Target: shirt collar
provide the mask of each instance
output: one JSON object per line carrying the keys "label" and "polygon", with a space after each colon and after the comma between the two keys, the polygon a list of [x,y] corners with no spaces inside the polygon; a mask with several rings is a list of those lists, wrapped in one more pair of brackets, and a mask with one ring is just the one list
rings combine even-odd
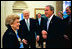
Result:
{"label": "shirt collar", "polygon": [[38,18],[38,20],[41,20],[41,18]]}
{"label": "shirt collar", "polygon": [[[25,19],[25,22],[27,22],[27,19]],[[29,19],[28,17],[28,21],[29,23]]]}
{"label": "shirt collar", "polygon": [[17,31],[15,31],[15,32],[17,36]]}
{"label": "shirt collar", "polygon": [[51,14],[53,15],[49,18],[47,18],[51,21],[52,18],[54,14]]}

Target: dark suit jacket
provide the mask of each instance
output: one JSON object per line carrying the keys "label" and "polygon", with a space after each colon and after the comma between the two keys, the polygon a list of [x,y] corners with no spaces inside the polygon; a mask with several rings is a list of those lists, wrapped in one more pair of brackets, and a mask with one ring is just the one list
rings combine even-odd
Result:
{"label": "dark suit jacket", "polygon": [[24,18],[21,22],[20,20],[20,29],[18,31],[18,35],[19,35],[21,39],[25,39],[29,42],[30,42],[34,41],[35,43],[35,20],[34,19],[30,19],[30,30],[29,32],[26,24],[25,20]]}
{"label": "dark suit jacket", "polygon": [[71,23],[70,19],[72,18],[68,15],[68,17],[63,19],[64,23]]}
{"label": "dark suit jacket", "polygon": [[20,44],[15,33],[10,26],[9,26],[4,35],[3,36],[3,48],[19,48],[20,46]]}
{"label": "dark suit jacket", "polygon": [[71,39],[71,34],[72,36],[71,29],[71,22],[68,20],[72,18],[68,18],[70,17],[69,15],[67,18],[63,19],[63,23],[65,24],[65,34],[68,35],[69,39]]}
{"label": "dark suit jacket", "polygon": [[45,28],[46,26],[45,30],[46,30],[48,34],[47,43],[47,47],[50,48],[60,48],[62,44],[60,43],[63,41],[61,41],[63,37],[63,32],[62,28],[63,30],[62,20],[58,17],[54,15],[50,22],[48,32],[47,29],[47,21],[46,24]]}
{"label": "dark suit jacket", "polygon": [[68,21],[71,19],[69,15],[67,18],[63,19],[64,27],[64,34],[68,36],[69,40],[68,40],[64,38],[65,40],[65,48],[71,48],[71,41],[72,37],[71,26],[71,21]]}
{"label": "dark suit jacket", "polygon": [[36,34],[40,36],[40,38],[38,42],[40,42],[38,43],[42,45],[44,39],[42,37],[42,33],[41,33],[43,29],[44,31],[44,27],[46,20],[45,19],[41,17],[41,21],[39,26],[39,24],[38,17],[36,20]]}
{"label": "dark suit jacket", "polygon": [[44,25],[44,24],[46,20],[45,19],[41,17],[41,22],[39,26],[39,24],[38,17],[36,20],[36,25],[37,33],[36,31],[37,35],[41,35],[41,32],[44,28],[43,29]]}

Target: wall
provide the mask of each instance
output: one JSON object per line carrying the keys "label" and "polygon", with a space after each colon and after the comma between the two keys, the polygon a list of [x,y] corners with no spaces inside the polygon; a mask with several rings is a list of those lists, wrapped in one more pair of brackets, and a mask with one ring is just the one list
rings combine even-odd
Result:
{"label": "wall", "polygon": [[6,29],[5,25],[3,24],[5,24],[6,12],[6,7],[5,9],[6,5],[5,7],[6,2],[4,1],[5,2],[1,2],[1,48],[2,46],[2,37]]}

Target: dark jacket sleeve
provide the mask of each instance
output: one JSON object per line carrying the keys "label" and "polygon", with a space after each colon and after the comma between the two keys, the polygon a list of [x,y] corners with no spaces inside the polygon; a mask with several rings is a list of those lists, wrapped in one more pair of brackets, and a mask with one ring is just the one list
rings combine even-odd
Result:
{"label": "dark jacket sleeve", "polygon": [[3,37],[3,48],[19,48],[19,46],[15,41],[15,37],[13,37],[12,33],[8,34],[6,36],[6,33]]}
{"label": "dark jacket sleeve", "polygon": [[23,37],[24,38],[23,34],[24,34],[22,29],[23,25],[22,26],[22,22],[21,20],[18,32],[18,34],[22,41]]}
{"label": "dark jacket sleeve", "polygon": [[35,24],[36,28],[35,26],[36,30],[36,35],[39,35],[38,29],[39,31],[38,27],[37,18]]}
{"label": "dark jacket sleeve", "polygon": [[8,40],[7,42],[8,38],[9,37],[3,36],[3,40],[2,38],[3,44],[3,48],[8,48]]}

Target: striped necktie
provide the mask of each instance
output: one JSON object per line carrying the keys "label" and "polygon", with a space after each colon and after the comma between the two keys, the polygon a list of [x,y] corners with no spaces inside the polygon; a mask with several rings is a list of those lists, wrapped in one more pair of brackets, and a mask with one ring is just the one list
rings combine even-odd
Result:
{"label": "striped necktie", "polygon": [[30,27],[28,20],[26,21],[27,23],[27,27],[30,32],[30,30],[29,25]]}

